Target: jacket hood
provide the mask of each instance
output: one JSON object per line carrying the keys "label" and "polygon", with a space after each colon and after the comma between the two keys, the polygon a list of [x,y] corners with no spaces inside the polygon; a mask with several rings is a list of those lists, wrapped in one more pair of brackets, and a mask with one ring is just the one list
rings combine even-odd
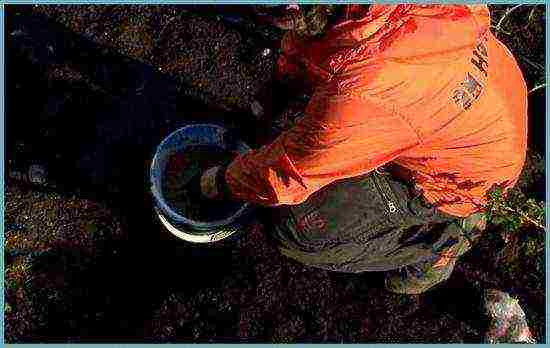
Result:
{"label": "jacket hood", "polygon": [[330,29],[318,42],[311,42],[302,47],[304,56],[310,65],[321,67],[329,75],[336,74],[349,65],[368,59],[381,57],[403,59],[418,57],[435,59],[440,54],[474,46],[477,40],[489,30],[490,22],[489,10],[486,5],[434,5],[400,4],[398,5],[372,5],[368,7],[359,5],[350,5],[344,20]]}

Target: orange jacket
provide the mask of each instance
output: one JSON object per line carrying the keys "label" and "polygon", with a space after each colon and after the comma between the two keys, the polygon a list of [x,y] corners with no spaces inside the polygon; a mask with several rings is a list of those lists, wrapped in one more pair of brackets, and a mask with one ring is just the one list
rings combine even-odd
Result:
{"label": "orange jacket", "polygon": [[407,169],[427,200],[437,205],[443,212],[462,217],[483,209],[487,192],[495,183],[506,190],[516,183],[525,159],[527,132],[527,95],[525,82],[513,56],[489,31],[490,16],[486,5],[373,5],[360,18],[347,20],[333,27],[321,40],[303,43],[288,38],[282,43],[286,54],[279,60],[280,68],[294,71],[301,67],[314,87],[314,93],[303,118],[291,129],[280,136],[272,143],[238,158],[230,164],[224,176],[234,197],[263,205],[296,204],[303,202],[312,193],[337,180],[367,173],[389,162]]}

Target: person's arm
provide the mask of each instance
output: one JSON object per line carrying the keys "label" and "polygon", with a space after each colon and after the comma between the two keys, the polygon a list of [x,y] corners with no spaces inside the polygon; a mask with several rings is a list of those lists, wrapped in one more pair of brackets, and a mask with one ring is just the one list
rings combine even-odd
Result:
{"label": "person's arm", "polygon": [[306,110],[305,117],[291,129],[280,136],[271,144],[238,157],[229,165],[223,176],[228,192],[232,198],[267,206],[286,204],[298,204],[306,200],[312,193],[337,180],[365,174],[382,165],[393,160],[408,149],[418,144],[417,135],[407,122],[398,115],[383,107],[379,101],[370,99],[350,96],[330,95],[325,91],[317,91]]}

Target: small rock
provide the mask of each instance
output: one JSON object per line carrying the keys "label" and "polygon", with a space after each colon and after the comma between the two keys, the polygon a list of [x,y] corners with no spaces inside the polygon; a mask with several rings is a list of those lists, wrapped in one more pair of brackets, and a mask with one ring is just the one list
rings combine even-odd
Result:
{"label": "small rock", "polygon": [[31,165],[29,168],[28,173],[29,181],[36,184],[41,184],[45,183],[47,174],[45,168],[39,165]]}
{"label": "small rock", "polygon": [[23,30],[17,29],[19,30],[14,30],[14,31],[10,33],[10,36],[14,37],[25,36],[26,34]]}
{"label": "small rock", "polygon": [[258,117],[256,118],[260,118],[262,117],[264,113],[264,109],[262,105],[256,100],[251,104],[251,110],[254,116]]}

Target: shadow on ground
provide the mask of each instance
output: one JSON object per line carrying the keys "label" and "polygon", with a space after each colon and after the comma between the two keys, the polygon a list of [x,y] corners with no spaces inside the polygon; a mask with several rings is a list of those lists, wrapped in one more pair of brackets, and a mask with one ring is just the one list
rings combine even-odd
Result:
{"label": "shadow on ground", "polygon": [[[208,247],[186,244],[168,235],[154,218],[148,182],[148,168],[157,143],[175,129],[193,122],[215,122],[238,130],[245,141],[255,147],[266,140],[265,120],[257,121],[250,112],[250,102],[257,99],[267,110],[281,108],[284,95],[272,95],[269,74],[274,60],[264,61],[258,70],[242,66],[243,56],[249,65],[259,64],[254,57],[265,41],[258,47],[215,21],[191,16],[179,7],[141,6],[128,11],[117,6],[78,7],[9,7],[6,13],[7,90],[6,147],[7,171],[23,168],[36,161],[48,167],[54,189],[32,187],[8,180],[6,187],[6,337],[9,342],[356,342],[478,342],[482,333],[471,318],[477,315],[459,308],[472,308],[471,296],[457,298],[468,278],[483,284],[501,286],[502,281],[486,276],[501,266],[496,262],[478,271],[477,263],[494,261],[490,253],[477,250],[444,287],[428,296],[401,296],[389,294],[382,289],[382,274],[347,275],[309,269],[282,257],[265,239],[263,225],[256,220],[240,239]],[[537,309],[544,296],[534,291],[527,296],[528,305]],[[505,286],[524,296],[524,290],[505,276]],[[181,61],[179,56],[202,57],[195,61]],[[445,308],[452,296],[457,301],[452,310]],[[544,320],[537,320],[538,333],[544,332]],[[218,40],[224,48],[221,54],[214,54]],[[225,63],[232,76],[223,76]],[[134,24],[144,22],[143,32]],[[201,41],[194,41],[198,35],[206,35]],[[156,29],[153,23],[165,23]],[[122,23],[122,30],[112,23]]]}
{"label": "shadow on ground", "polygon": [[[32,304],[45,322],[20,333],[23,341],[80,340],[135,341],[136,330],[170,291],[191,292],[216,283],[231,271],[230,249],[222,247],[204,248],[181,243],[162,230],[153,215],[148,182],[148,167],[156,146],[173,130],[194,122],[220,122],[224,119],[245,121],[241,129],[250,127],[249,115],[214,108],[192,98],[180,96],[178,82],[152,66],[116,53],[69,31],[40,14],[30,14],[24,11],[8,17],[7,61],[10,67],[7,73],[7,151],[8,171],[23,168],[30,163],[41,163],[49,169],[50,183],[54,183],[62,206],[75,196],[101,202],[121,224],[123,232],[116,236],[106,226],[103,237],[88,244],[76,246],[63,240],[66,236],[54,233],[51,240],[41,241],[47,229],[52,227],[26,221],[11,221],[20,218],[9,213],[33,207],[31,200],[42,194],[45,202],[51,199],[46,190],[24,197],[37,188],[19,187],[8,198],[6,235],[11,236],[9,228],[20,224],[29,238],[36,238],[44,249],[40,253],[24,250],[25,243],[16,243],[5,251],[9,262],[22,257],[19,262],[26,263],[30,280],[26,279]],[[18,299],[8,291],[8,302],[15,313]],[[70,222],[85,218],[74,212]],[[67,214],[70,208],[62,207],[58,214]],[[90,233],[85,227],[77,235]],[[8,181],[8,190],[17,183]],[[20,204],[10,211],[10,203]],[[226,121],[225,126],[236,126]]]}

